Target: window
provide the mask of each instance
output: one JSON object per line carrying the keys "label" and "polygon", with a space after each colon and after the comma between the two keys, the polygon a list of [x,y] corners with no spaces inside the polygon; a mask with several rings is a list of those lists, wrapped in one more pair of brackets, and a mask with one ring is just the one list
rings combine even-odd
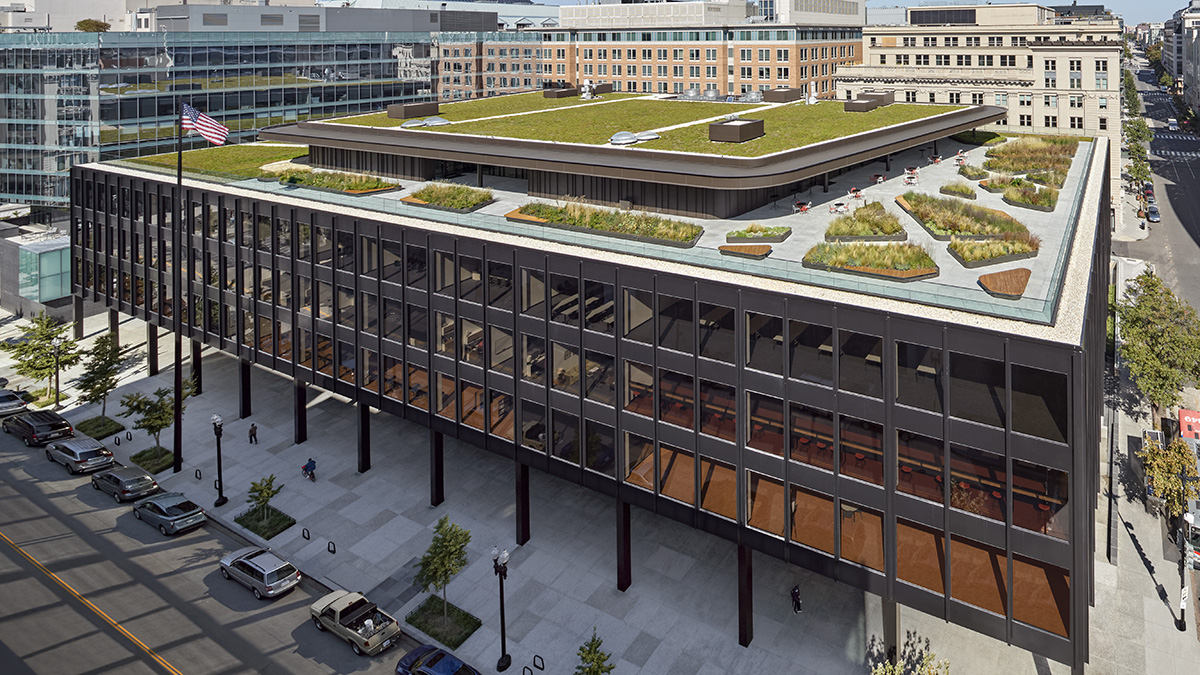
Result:
{"label": "window", "polygon": [[543,338],[526,334],[521,334],[522,356],[522,369],[521,376],[524,380],[541,385],[545,385],[546,359],[545,342]]}
{"label": "window", "polygon": [[1032,94],[1019,94],[1019,106],[1024,107],[1032,107]]}
{"label": "window", "polygon": [[917,46],[917,42],[915,37],[902,37],[902,45],[905,47],[913,47]]}
{"label": "window", "polygon": [[577,277],[557,274],[550,274],[550,320],[555,322],[577,327],[579,323],[580,306],[579,289],[579,283]]}
{"label": "window", "polygon": [[914,103],[917,101],[917,92],[913,91],[907,91],[903,93],[905,97],[905,102]]}
{"label": "window", "polygon": [[784,533],[785,519],[785,493],[783,483],[779,480],[747,469],[747,526],[759,530],[782,537]]}
{"label": "window", "polygon": [[1084,118],[1082,117],[1073,116],[1069,118],[1070,129],[1084,129]]}
{"label": "window", "polygon": [[883,428],[880,424],[843,415],[840,418],[840,474],[849,476],[879,485],[883,485]]}
{"label": "window", "polygon": [[700,379],[700,433],[736,443],[736,408],[735,389],[731,386]]}
{"label": "window", "polygon": [[1050,128],[1057,128],[1057,116],[1044,116],[1044,126]]}
{"label": "window", "polygon": [[873,509],[846,501],[842,499],[840,503],[841,519],[841,556],[844,560],[856,563],[882,572],[884,568],[883,537],[883,521],[881,513]]}
{"label": "window", "polygon": [[1006,391],[1004,362],[952,352],[950,356],[950,415],[1000,428],[1005,426],[1006,414],[1005,407]]}
{"label": "window", "polygon": [[746,311],[746,324],[747,342],[746,367],[778,375],[783,375],[783,322],[781,318],[769,315]]}
{"label": "window", "polygon": [[931,37],[927,36],[923,38],[923,46],[928,47],[933,47],[937,46],[937,37]]}
{"label": "window", "polygon": [[971,93],[971,103],[974,105],[983,105],[983,101],[984,95],[981,93]]}
{"label": "window", "polygon": [[915,59],[916,65],[921,66],[929,66],[929,55],[915,55]]}
{"label": "window", "polygon": [[650,440],[627,432],[625,436],[625,465],[623,469],[623,478],[624,482],[649,491],[654,491],[654,467],[653,444]]}
{"label": "window", "polygon": [[789,352],[790,378],[809,381],[829,386],[833,385],[833,361],[832,328],[798,321],[789,321]]}
{"label": "window", "polygon": [[1079,95],[1071,95],[1068,97],[1069,101],[1069,108],[1083,108],[1083,96]]}
{"label": "window", "polygon": [[1102,110],[1106,110],[1108,106],[1107,107],[1108,98],[1104,96],[1098,97],[1098,108]]}
{"label": "window", "polygon": [[747,392],[749,418],[746,425],[747,441],[746,446],[759,451],[783,457],[784,445],[784,410],[783,403],[780,399],[752,392]]}
{"label": "window", "polygon": [[955,599],[1003,616],[1007,613],[1007,558],[1003,550],[959,536],[955,538],[950,547],[951,585],[951,596]]}
{"label": "window", "polygon": [[961,104],[961,94],[957,92],[952,92],[948,94],[949,102],[952,104]]}
{"label": "window", "polygon": [[465,380],[460,380],[459,405],[461,412],[461,422],[470,427],[483,431],[485,415],[484,413],[485,403],[482,386]]}
{"label": "window", "polygon": [[936,94],[933,92],[929,92],[928,97],[928,102],[931,103],[935,103],[936,101]]}
{"label": "window", "polygon": [[492,389],[490,393],[490,400],[489,405],[491,420],[490,433],[510,441],[514,441],[515,408],[514,409],[512,396]]}
{"label": "window", "polygon": [[456,401],[457,393],[454,378],[448,374],[436,373],[436,387],[433,393],[436,415],[457,421],[456,410]]}
{"label": "window", "polygon": [[482,260],[474,257],[459,255],[459,298],[465,301],[480,304],[483,300]]}
{"label": "window", "polygon": [[694,351],[693,335],[694,327],[694,309],[692,300],[664,295],[660,295],[658,303],[659,315],[659,346],[668,349],[689,353]]}
{"label": "window", "polygon": [[452,291],[456,275],[453,263],[453,255],[449,253],[440,251],[435,251],[435,277],[433,291],[437,293],[447,293]]}
{"label": "window", "polygon": [[959,46],[959,38],[955,36],[949,36],[942,39],[945,47],[955,47]]}
{"label": "window", "polygon": [[662,422],[689,429],[694,429],[695,410],[694,385],[692,376],[686,375],[659,368],[659,417]]}
{"label": "window", "polygon": [[896,61],[897,65],[910,65],[910,55],[906,54],[896,55]]}
{"label": "window", "polygon": [[700,492],[700,508],[707,511],[731,520],[737,520],[737,497],[736,470],[734,466],[701,455],[700,462],[701,485]]}
{"label": "window", "polygon": [[950,66],[951,62],[950,55],[946,54],[935,54],[935,66]]}
{"label": "window", "polygon": [[739,49],[739,61],[747,62],[752,60],[752,49]]}
{"label": "window", "polygon": [[488,280],[487,301],[490,306],[507,310],[513,309],[513,284],[512,265],[503,263],[488,261]]}
{"label": "window", "polygon": [[512,375],[514,366],[514,346],[512,333],[504,328],[493,325],[489,328],[488,363],[488,368],[495,371]]}
{"label": "window", "polygon": [[1026,115],[1022,114],[1024,115],[1019,115],[1019,126],[1026,127],[1032,127],[1032,115]]}
{"label": "window", "polygon": [[1016,67],[1016,55],[1003,55],[1003,54],[999,56],[999,63],[1000,67]]}
{"label": "window", "polygon": [[978,65],[982,67],[989,67],[994,66],[994,59],[993,55],[987,54],[989,55],[978,55]]}
{"label": "window", "polygon": [[770,53],[770,49],[758,49],[758,61],[763,62],[769,62],[771,54]]}
{"label": "window", "polygon": [[896,403],[941,413],[943,404],[942,349],[896,341],[897,362]]}
{"label": "window", "polygon": [[585,350],[585,370],[586,374],[585,391],[585,398],[610,406],[615,405],[615,371],[614,358],[609,355],[590,350]]}
{"label": "window", "polygon": [[995,106],[1008,107],[1008,93],[996,93],[995,96]]}
{"label": "window", "polygon": [[1013,555],[1013,619],[1064,637],[1068,636],[1070,609],[1070,579],[1067,571],[1051,564]]}
{"label": "window", "polygon": [[586,469],[612,477],[614,472],[616,455],[615,446],[615,430],[610,426],[590,420],[585,420],[584,448],[585,447],[584,465]]}
{"label": "window", "polygon": [[637,362],[626,360],[625,365],[625,384],[622,405],[625,410],[648,417],[654,417],[654,380],[651,367]]}
{"label": "window", "polygon": [[1001,522],[1005,522],[1007,510],[1007,500],[1006,496],[1007,476],[1004,457],[972,448],[951,444],[950,452],[951,484],[950,495],[953,508]]}
{"label": "window", "polygon": [[693,454],[689,451],[671,446],[660,442],[658,451],[659,479],[659,493],[663,496],[689,504],[694,504],[695,463]]}
{"label": "window", "polygon": [[580,461],[578,430],[579,426],[577,416],[552,408],[553,434],[552,439],[551,456],[555,458],[573,465],[578,465]]}
{"label": "window", "polygon": [[793,542],[833,555],[835,548],[835,539],[836,511],[833,498],[827,495],[794,485],[790,485],[791,494],[792,528],[790,535]]}
{"label": "window", "polygon": [[1003,38],[999,36],[988,36],[988,47],[998,47],[1002,46]]}
{"label": "window", "polygon": [[944,478],[943,461],[944,456],[943,445],[941,440],[897,429],[897,451],[898,469],[897,490],[940,504],[944,502],[943,489]]}
{"label": "window", "polygon": [[956,65],[961,67],[964,66],[972,66],[972,56],[968,54],[966,55],[960,54],[956,56]]}
{"label": "window", "polygon": [[981,38],[977,36],[972,37],[965,37],[965,45],[968,47],[977,47],[981,46]]}
{"label": "window", "polygon": [[546,279],[544,271],[525,268],[521,268],[521,313],[527,315],[545,319],[546,315],[545,303],[546,295]]}
{"label": "window", "polygon": [[1107,118],[1103,117],[1099,117],[1097,121],[1098,121],[1098,129],[1103,131],[1107,129]]}
{"label": "window", "polygon": [[1068,474],[1058,470],[1015,459],[1012,463],[1013,502],[1013,526],[1041,533],[1064,540],[1069,539],[1069,487]]}
{"label": "window", "polygon": [[1095,73],[1095,88],[1098,90],[1108,90],[1108,73]]}
{"label": "window", "polygon": [[776,60],[780,62],[789,62],[789,49],[776,49]]}
{"label": "window", "polygon": [[839,331],[840,345],[839,360],[840,366],[839,385],[841,389],[877,398],[882,398],[882,338],[872,335]]}

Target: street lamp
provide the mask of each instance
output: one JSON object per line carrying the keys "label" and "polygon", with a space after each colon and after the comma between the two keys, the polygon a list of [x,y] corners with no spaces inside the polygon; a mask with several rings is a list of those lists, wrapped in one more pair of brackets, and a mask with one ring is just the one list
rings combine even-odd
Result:
{"label": "street lamp", "polygon": [[[1180,571],[1181,585],[1179,630],[1186,631],[1187,627],[1187,620],[1186,616],[1188,587],[1187,582],[1188,558],[1188,535],[1194,519],[1190,512],[1186,512],[1181,519],[1181,528],[1179,536],[1180,558]],[[1179,475],[1183,492],[1185,509],[1187,506],[1187,487],[1189,483],[1200,481],[1200,476],[1188,477],[1182,471]]]}
{"label": "street lamp", "polygon": [[216,440],[217,468],[217,481],[218,497],[214,503],[214,508],[225,505],[229,500],[224,496],[223,491],[222,457],[221,448],[221,441],[223,426],[223,420],[219,415],[213,414],[211,419]]}
{"label": "street lamp", "polygon": [[55,368],[55,399],[53,409],[56,411],[60,409],[60,378],[59,374],[60,364],[60,348],[64,341],[61,336],[55,336],[51,341],[54,350]]}
{"label": "street lamp", "polygon": [[506,549],[501,552],[497,547],[493,547],[492,554],[494,574],[499,578],[501,635],[502,654],[497,663],[496,670],[503,673],[511,664],[511,656],[507,654],[506,645],[505,613],[504,606],[504,582],[507,576],[507,563],[510,555]]}

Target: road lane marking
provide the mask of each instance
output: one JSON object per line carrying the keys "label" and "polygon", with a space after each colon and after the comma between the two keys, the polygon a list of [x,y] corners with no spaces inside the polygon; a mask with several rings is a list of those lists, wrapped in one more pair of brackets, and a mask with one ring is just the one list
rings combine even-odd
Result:
{"label": "road lane marking", "polygon": [[4,534],[0,531],[0,536],[11,547],[48,577],[52,579],[70,594],[99,616],[111,626],[139,647],[155,661],[173,675],[183,675],[180,671],[104,612],[84,597],[71,586],[58,576],[47,568]]}

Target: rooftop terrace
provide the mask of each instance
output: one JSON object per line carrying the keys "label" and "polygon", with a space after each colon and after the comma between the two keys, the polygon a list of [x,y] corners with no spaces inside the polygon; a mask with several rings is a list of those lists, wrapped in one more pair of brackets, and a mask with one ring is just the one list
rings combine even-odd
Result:
{"label": "rooftop terrace", "polygon": [[[991,148],[941,139],[939,150],[947,155],[940,163],[931,162],[932,144],[893,154],[891,171],[886,171],[882,159],[858,166],[832,179],[827,194],[818,186],[797,194],[777,194],[771,204],[731,219],[676,218],[703,227],[703,233],[690,248],[527,222],[515,222],[505,217],[526,204],[551,201],[530,197],[526,180],[484,175],[484,187],[492,191],[494,201],[471,213],[436,211],[403,199],[426,185],[419,181],[384,179],[401,189],[380,194],[352,195],[257,179],[258,164],[272,162],[274,171],[303,162],[304,147],[272,144],[218,148],[185,153],[185,176],[198,183],[221,183],[226,191],[312,208],[330,208],[340,213],[520,245],[615,260],[628,264],[753,286],[920,315],[945,314],[944,310],[967,312],[962,320],[985,326],[994,318],[1027,323],[1026,333],[1052,339],[1075,340],[1090,255],[1099,199],[1098,188],[1087,189],[1090,177],[1103,170],[1103,159],[1095,150],[1105,142],[1083,139],[1068,158],[1057,205],[1049,212],[1014,206],[1001,195],[970,184],[976,199],[962,202],[1008,213],[1041,242],[1036,257],[1015,258],[977,268],[968,267],[950,251],[951,243],[936,235],[936,224],[922,224],[896,199],[909,192],[953,200],[940,191],[944,185],[964,182],[953,159],[961,148],[964,163],[982,167]],[[876,202],[900,223],[905,242],[924,248],[937,267],[937,276],[905,281],[832,270],[804,263],[811,249],[826,241],[826,230],[836,217]],[[791,230],[784,242],[772,243],[770,254],[760,260],[730,255],[720,249],[732,243],[726,236],[753,224]],[[1028,269],[1028,282],[1018,299],[985,292],[983,274]],[[174,177],[174,155],[109,162],[126,170],[147,171]],[[1068,282],[1068,269],[1076,237],[1086,249]],[[474,186],[477,177],[472,173],[448,180]],[[916,185],[907,184],[905,167],[917,168]],[[812,206],[803,213],[793,206],[807,201]],[[1065,334],[1054,327],[1066,323]]]}

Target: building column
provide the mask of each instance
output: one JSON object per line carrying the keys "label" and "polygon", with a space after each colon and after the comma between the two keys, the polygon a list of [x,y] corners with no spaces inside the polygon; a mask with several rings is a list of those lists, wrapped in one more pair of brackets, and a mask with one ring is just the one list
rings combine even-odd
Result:
{"label": "building column", "polygon": [[72,296],[73,304],[73,336],[75,340],[82,340],[84,336],[84,300],[82,296],[77,295]]}
{"label": "building column", "polygon": [[530,539],[529,466],[518,459],[515,466],[516,472],[515,480],[516,492],[516,545],[525,545]]}
{"label": "building column", "polygon": [[358,460],[358,473],[364,473],[371,469],[370,413],[370,405],[360,401],[356,405],[357,411],[357,438]]}
{"label": "building column", "polygon": [[198,395],[202,394],[202,355],[203,343],[194,339],[191,342],[191,375],[194,385],[194,395]]}
{"label": "building column", "polygon": [[252,408],[251,403],[251,373],[252,365],[247,359],[241,359],[239,363],[239,382],[240,404],[240,418],[243,419],[250,417]]}
{"label": "building column", "polygon": [[827,193],[829,190],[829,177],[828,173],[822,174],[822,178],[823,192]]}
{"label": "building column", "polygon": [[631,511],[629,503],[618,498],[617,505],[617,572],[617,589],[623,592],[627,590],[631,584],[631,544],[630,540],[631,532]]}
{"label": "building column", "polygon": [[932,152],[933,156],[938,154],[938,149],[937,140],[934,140],[932,146],[933,148]]}
{"label": "building column", "polygon": [[430,505],[435,507],[440,505],[444,500],[443,449],[443,433],[430,429]]}
{"label": "building column", "polygon": [[891,171],[891,153],[885,155],[884,160],[885,158],[885,171]]}
{"label": "building column", "polygon": [[158,335],[157,326],[147,320],[146,326],[147,328],[147,371],[149,376],[153,376],[157,375],[159,371],[158,358]]}
{"label": "building column", "polygon": [[481,188],[484,186],[483,169],[482,164],[477,163],[477,186]]}
{"label": "building column", "polygon": [[900,607],[895,600],[883,599],[882,603],[883,617],[884,646],[887,660],[894,665],[898,664],[900,645],[899,637],[900,631]]}
{"label": "building column", "polygon": [[293,386],[294,400],[294,443],[299,444],[307,441],[307,384],[297,379],[296,379]]}
{"label": "building column", "polygon": [[179,331],[174,331],[174,363],[173,376],[174,390],[173,433],[173,474],[182,471],[182,428],[181,419],[183,388],[182,367],[182,339]]}
{"label": "building column", "polygon": [[753,638],[753,600],[752,549],[745,545],[738,544],[738,623],[739,645],[745,647],[749,646]]}
{"label": "building column", "polygon": [[114,309],[109,309],[109,330],[113,335],[116,340],[116,345],[120,343],[119,337],[120,325],[120,318],[118,310]]}

